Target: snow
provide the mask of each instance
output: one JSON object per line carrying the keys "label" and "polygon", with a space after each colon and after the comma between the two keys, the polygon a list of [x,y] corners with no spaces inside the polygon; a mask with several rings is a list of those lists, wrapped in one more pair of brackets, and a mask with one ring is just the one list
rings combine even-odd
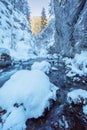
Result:
{"label": "snow", "polygon": [[68,122],[65,117],[66,116],[62,116],[62,121],[60,118],[59,120],[59,124],[61,128],[64,127],[67,129],[69,128]]}
{"label": "snow", "polygon": [[46,58],[47,57],[47,53],[48,53],[46,49],[47,48],[41,48],[39,53],[39,57],[43,57]]}
{"label": "snow", "polygon": [[58,54],[56,53],[54,53],[53,56],[54,59],[58,59]]}
{"label": "snow", "polygon": [[48,77],[42,71],[38,70],[31,70],[33,71],[25,70],[21,70],[12,75],[10,79],[0,88],[0,106],[1,108],[6,110],[7,111],[2,117],[2,130],[8,130],[6,129],[15,130],[21,130],[25,128],[25,123],[27,119],[32,118],[37,118],[43,115],[45,108],[50,108],[50,105],[49,100],[51,99],[56,100],[56,91],[58,88],[52,84],[50,82]]}
{"label": "snow", "polygon": [[87,114],[87,105],[83,106],[83,112],[86,116]]}
{"label": "snow", "polygon": [[51,64],[50,63],[46,61],[41,61],[43,62],[36,62],[32,65],[31,69],[34,70],[40,70],[44,72],[49,73],[51,68]]}
{"label": "snow", "polygon": [[37,35],[36,40],[36,44],[37,52],[40,57],[47,57],[47,55],[49,52],[49,50],[52,50],[50,48],[54,47],[55,39],[55,18],[54,18],[50,20],[46,28],[45,28]]}
{"label": "snow", "polygon": [[74,90],[68,93],[67,96],[67,101],[70,103],[74,102],[72,103],[76,104],[81,103],[81,101],[84,105],[86,103],[87,97],[87,91],[86,90],[78,89],[76,90]]}
{"label": "snow", "polygon": [[47,58],[50,59],[56,59],[54,60],[58,59],[58,54],[56,53],[52,53],[54,54],[47,54]]}
{"label": "snow", "polygon": [[21,60],[19,59],[24,60],[25,60],[33,58],[37,58],[36,57],[31,50],[32,50],[32,48],[26,44],[25,44],[21,42],[21,44],[20,42],[17,46],[16,52],[15,50],[10,50],[11,54],[12,57],[16,60]]}
{"label": "snow", "polygon": [[0,55],[3,53],[5,53],[9,55],[10,55],[10,53],[7,49],[3,48],[0,48]]}
{"label": "snow", "polygon": [[73,59],[69,58],[65,58],[64,60],[66,64],[67,68],[69,68],[69,72],[67,74],[68,77],[71,77],[76,75],[77,74],[80,76],[84,76],[82,75],[86,76],[87,74],[87,51],[82,51],[81,54],[76,54],[74,58]]}
{"label": "snow", "polygon": [[58,68],[54,67],[50,68],[55,71],[58,71]]}
{"label": "snow", "polygon": [[25,128],[26,128],[25,123],[25,119],[26,119],[24,115],[24,111],[22,107],[18,108],[17,110],[17,108],[13,108],[13,111],[12,109],[11,113],[7,118],[4,124],[3,129],[4,130],[10,129],[11,130],[21,130]]}
{"label": "snow", "polygon": [[35,49],[35,39],[33,35],[32,34],[29,23],[26,18],[20,11],[16,9],[16,5],[14,9],[13,5],[8,1],[10,0],[6,0],[4,3],[4,1],[0,1],[0,48],[4,48],[7,49],[10,53],[12,58],[19,60],[22,59],[20,60],[25,60],[29,59],[36,56],[35,55],[35,53],[34,55]]}

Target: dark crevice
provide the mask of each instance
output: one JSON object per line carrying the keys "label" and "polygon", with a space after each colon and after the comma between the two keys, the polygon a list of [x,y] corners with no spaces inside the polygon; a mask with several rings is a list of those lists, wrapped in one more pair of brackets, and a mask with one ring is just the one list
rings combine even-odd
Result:
{"label": "dark crevice", "polygon": [[83,10],[86,3],[86,0],[81,0],[77,10],[73,18],[72,25],[75,25],[77,22],[81,14],[81,13]]}
{"label": "dark crevice", "polygon": [[84,7],[86,3],[86,0],[81,0],[79,5],[78,8],[78,9],[75,14],[73,18],[72,23],[73,26],[71,35],[70,39],[71,43],[71,45],[73,48],[75,44],[75,40],[73,35],[74,31],[74,27],[76,23],[77,23],[82,11],[83,11]]}

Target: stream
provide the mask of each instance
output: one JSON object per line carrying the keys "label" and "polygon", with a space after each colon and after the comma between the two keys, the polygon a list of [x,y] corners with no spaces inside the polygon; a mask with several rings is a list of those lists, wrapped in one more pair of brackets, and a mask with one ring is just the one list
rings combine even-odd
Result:
{"label": "stream", "polygon": [[[50,111],[46,110],[47,111],[43,114],[46,116],[43,116],[37,119],[30,119],[26,121],[27,128],[25,129],[28,130],[87,130],[87,118],[85,118],[86,122],[85,124],[84,120],[84,116],[82,120],[82,114],[81,112],[79,117],[75,116],[78,115],[79,108],[77,111],[77,113],[76,113],[73,110],[72,112],[66,102],[66,97],[68,92],[77,88],[80,88],[87,89],[87,81],[85,77],[83,77],[83,79],[78,82],[66,77],[65,70],[65,64],[63,62],[59,61],[56,59],[49,59],[39,58],[37,59],[33,59],[26,61],[14,61],[12,65],[12,66],[7,69],[0,71],[0,87],[4,86],[3,85],[11,76],[12,75],[19,70],[23,69],[27,69],[30,70],[33,63],[37,61],[39,62],[45,60],[46,60],[50,63],[52,67],[56,67],[58,69],[56,70],[52,69],[48,75],[51,82],[60,88],[57,93],[57,101],[52,103]],[[85,82],[81,82],[84,80],[85,80]]]}

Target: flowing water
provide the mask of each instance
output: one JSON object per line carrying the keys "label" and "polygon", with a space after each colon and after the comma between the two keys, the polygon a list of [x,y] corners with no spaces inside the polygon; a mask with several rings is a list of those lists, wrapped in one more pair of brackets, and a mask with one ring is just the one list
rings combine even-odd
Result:
{"label": "flowing water", "polygon": [[49,74],[48,75],[51,82],[60,88],[58,92],[57,93],[57,101],[52,103],[50,111],[46,110],[45,114],[44,115],[46,116],[41,117],[38,119],[30,119],[26,121],[27,129],[25,130],[87,130],[87,117],[86,119],[86,123],[84,123],[84,117],[82,120],[81,115],[78,117],[75,115],[79,112],[75,113],[70,110],[69,111],[69,106],[67,105],[66,100],[67,93],[71,90],[73,90],[77,88],[87,88],[87,82],[86,78],[84,79],[83,77],[83,80],[85,80],[85,83],[82,82],[82,80],[78,82],[73,80],[66,77],[65,70],[65,64],[63,62],[55,60],[49,59],[37,58],[39,59],[34,59],[26,61],[15,61],[13,62],[11,67],[7,68],[4,69],[0,71],[0,87],[4,86],[3,85],[11,76],[12,75],[19,70],[23,69],[27,69],[30,70],[33,63],[37,61],[39,62],[45,60],[46,60],[51,63],[52,67],[56,67],[58,69],[54,70],[51,70]]}

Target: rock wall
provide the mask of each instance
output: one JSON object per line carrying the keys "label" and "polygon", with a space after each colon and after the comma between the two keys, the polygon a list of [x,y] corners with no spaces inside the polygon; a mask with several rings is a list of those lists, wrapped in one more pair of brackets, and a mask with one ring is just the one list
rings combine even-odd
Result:
{"label": "rock wall", "polygon": [[61,54],[65,56],[72,56],[76,53],[78,53],[82,51],[87,50],[87,0],[54,0],[54,6],[56,22],[55,24],[56,28],[56,33],[55,37],[56,43],[56,51]]}

